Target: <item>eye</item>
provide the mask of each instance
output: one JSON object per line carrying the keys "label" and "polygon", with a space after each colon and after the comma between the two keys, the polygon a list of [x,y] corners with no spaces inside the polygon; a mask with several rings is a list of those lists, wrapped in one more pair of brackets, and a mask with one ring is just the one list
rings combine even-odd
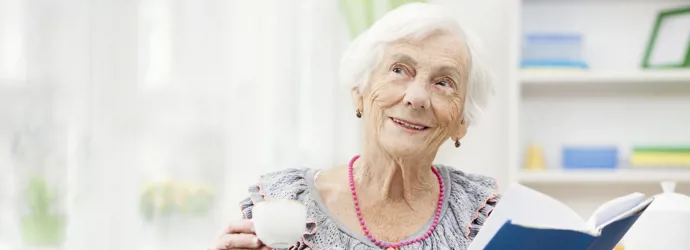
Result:
{"label": "eye", "polygon": [[392,72],[393,72],[397,74],[407,74],[407,73],[404,67],[399,66],[395,66],[392,68]]}
{"label": "eye", "polygon": [[448,81],[444,80],[437,82],[436,84],[443,87],[449,87],[450,85],[450,83]]}
{"label": "eye", "polygon": [[447,77],[446,77],[439,79],[435,84],[438,86],[444,87],[448,87],[452,88],[454,85],[454,84],[453,80]]}
{"label": "eye", "polygon": [[401,63],[395,63],[390,67],[390,71],[396,74],[401,75],[408,76],[412,76],[414,73],[413,69],[411,69],[405,65]]}

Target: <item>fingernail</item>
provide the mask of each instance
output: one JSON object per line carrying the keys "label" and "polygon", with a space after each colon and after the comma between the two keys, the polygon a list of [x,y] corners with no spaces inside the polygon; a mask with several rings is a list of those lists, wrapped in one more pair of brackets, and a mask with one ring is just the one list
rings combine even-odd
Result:
{"label": "fingernail", "polygon": [[255,237],[254,239],[254,243],[255,245],[259,245],[260,241],[258,237]]}

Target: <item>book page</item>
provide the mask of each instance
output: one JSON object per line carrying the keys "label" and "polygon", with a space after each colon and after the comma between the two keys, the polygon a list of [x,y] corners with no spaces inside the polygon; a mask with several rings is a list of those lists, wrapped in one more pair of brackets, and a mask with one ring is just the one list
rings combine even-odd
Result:
{"label": "book page", "polygon": [[590,218],[587,223],[591,229],[599,228],[604,225],[621,215],[635,208],[642,203],[645,199],[645,195],[641,193],[635,193],[616,198],[605,203],[598,207],[595,211]]}
{"label": "book page", "polygon": [[653,202],[654,198],[650,198],[643,200],[643,201],[632,208],[614,217],[607,221],[603,221],[601,224],[596,227],[596,230],[600,230],[605,227],[617,221],[622,220],[626,218],[634,215],[644,210],[646,210],[649,205]]}
{"label": "book page", "polygon": [[571,209],[562,203],[548,196],[521,185],[517,184],[513,184],[503,195],[495,208],[467,250],[482,250],[488,244],[495,234],[505,222],[511,220],[513,224],[518,224],[525,227],[542,228],[565,229],[584,232],[589,232],[588,227],[583,218]]}

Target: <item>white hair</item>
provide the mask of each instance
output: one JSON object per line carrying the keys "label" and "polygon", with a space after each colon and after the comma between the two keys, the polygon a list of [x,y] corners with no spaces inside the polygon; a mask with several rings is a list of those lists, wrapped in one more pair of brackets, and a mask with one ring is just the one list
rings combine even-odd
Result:
{"label": "white hair", "polygon": [[459,21],[448,11],[441,6],[425,3],[410,3],[401,6],[387,13],[369,28],[355,38],[344,53],[340,63],[339,79],[340,83],[361,91],[368,87],[370,77],[374,68],[381,62],[386,47],[389,43],[405,39],[422,39],[436,32],[446,32],[456,35],[466,43],[470,57],[470,69],[468,79],[467,93],[465,99],[463,118],[467,124],[474,124],[482,111],[487,105],[490,98],[494,91],[489,72],[480,56],[480,47],[481,43],[476,35],[469,30],[461,26]]}

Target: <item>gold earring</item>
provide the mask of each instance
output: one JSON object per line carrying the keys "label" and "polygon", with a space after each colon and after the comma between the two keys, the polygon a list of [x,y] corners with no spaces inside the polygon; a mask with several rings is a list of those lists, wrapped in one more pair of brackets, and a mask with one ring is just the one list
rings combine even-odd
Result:
{"label": "gold earring", "polygon": [[461,144],[459,140],[455,140],[455,147],[458,148],[462,145]]}
{"label": "gold earring", "polygon": [[362,116],[362,114],[360,110],[358,108],[356,111],[356,116],[359,118],[363,117]]}

